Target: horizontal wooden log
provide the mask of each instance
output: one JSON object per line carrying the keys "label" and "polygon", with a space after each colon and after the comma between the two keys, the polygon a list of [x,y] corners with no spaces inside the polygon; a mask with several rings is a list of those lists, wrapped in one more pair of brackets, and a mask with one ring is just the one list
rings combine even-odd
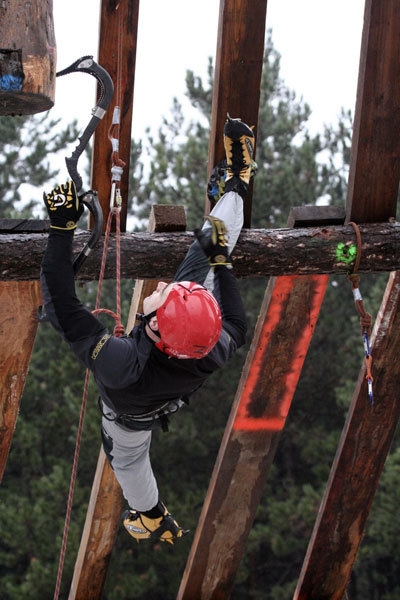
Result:
{"label": "horizontal wooden log", "polygon": [[[277,275],[345,273],[352,269],[357,250],[356,233],[351,225],[339,226],[265,230],[259,229],[243,230],[233,254],[235,273],[238,278]],[[193,239],[193,233],[141,233],[125,233],[121,237],[121,277],[127,279],[135,278],[148,279],[172,278]],[[39,277],[41,260],[47,241],[47,233],[25,234],[0,234],[0,280],[33,280]],[[359,272],[387,272],[400,269],[400,223],[390,223],[368,224],[359,226],[362,244]],[[92,280],[98,277],[103,245],[99,244],[82,267],[78,279]],[[105,278],[115,278],[115,237],[111,236],[110,240]],[[88,232],[76,232],[74,243],[74,252],[79,253],[88,239]]]}

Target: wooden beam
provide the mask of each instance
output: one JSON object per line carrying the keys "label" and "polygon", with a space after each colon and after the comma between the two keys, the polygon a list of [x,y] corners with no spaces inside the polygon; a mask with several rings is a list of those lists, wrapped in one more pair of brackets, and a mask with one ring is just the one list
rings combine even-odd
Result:
{"label": "wooden beam", "polygon": [[383,467],[392,442],[400,414],[399,392],[400,370],[398,355],[400,344],[400,273],[391,273],[371,339],[371,351],[373,359],[373,374],[374,404],[369,403],[365,367],[361,369],[352,402],[329,479],[326,492],[321,506],[299,580],[294,599],[342,600],[344,595],[364,532],[365,526]]}
{"label": "wooden beam", "polygon": [[[225,158],[223,142],[223,130],[228,112],[234,118],[240,117],[247,124],[257,126],[259,109],[261,80],[265,45],[265,29],[267,6],[267,0],[260,0],[256,3],[252,0],[220,0],[220,7],[213,91],[211,132],[210,138],[208,171],[209,175],[215,164]],[[250,227],[251,219],[251,209],[252,185],[246,198],[244,218],[244,227]],[[207,203],[206,208],[206,215],[209,211]],[[257,128],[255,132],[257,139]]]}
{"label": "wooden beam", "polygon": [[398,133],[400,129],[400,87],[398,83],[400,79],[400,8],[397,0],[366,0],[356,107],[352,141],[347,203],[347,213],[349,218],[358,223],[379,222],[395,216],[400,174],[400,137]]}
{"label": "wooden beam", "polygon": [[[229,597],[261,496],[291,404],[316,324],[328,282],[328,276],[282,276],[270,278],[250,348],[216,463],[178,595],[178,600],[216,600]],[[295,214],[299,216],[303,224],[307,222],[307,213],[300,209],[293,209],[288,221],[289,227],[296,228]],[[308,218],[319,226],[318,211],[313,211]]]}
{"label": "wooden beam", "polygon": [[15,282],[1,282],[0,287],[0,362],[1,366],[0,375],[0,483],[2,479],[14,431],[19,410],[20,402],[26,379],[38,324],[36,316],[41,300],[40,285],[38,281]]}
{"label": "wooden beam", "polygon": [[123,505],[123,499],[121,489],[102,449],[101,448],[99,456],[88,508],[84,529],[76,562],[68,600],[86,600],[90,598],[94,600],[101,598],[111,554],[115,543]]}
{"label": "wooden beam", "polygon": [[100,25],[98,59],[99,64],[109,72],[114,84],[114,97],[106,114],[98,126],[94,137],[92,167],[92,188],[98,191],[99,197],[103,212],[105,224],[110,208],[112,149],[108,136],[110,127],[113,121],[113,111],[115,106],[120,106],[119,149],[119,154],[125,165],[121,181],[121,191],[123,203],[121,213],[121,231],[125,231],[126,227],[128,189],[129,185],[131,134],[135,72],[137,35],[139,8],[139,0],[125,0],[121,2],[114,0],[102,0],[100,12]]}
{"label": "wooden beam", "polygon": [[[120,524],[123,501],[121,490],[113,472],[108,463],[101,449],[100,453],[86,520],[71,587],[69,600],[84,600],[100,598],[104,585],[107,573],[107,568]],[[148,229],[152,231],[162,231],[164,227],[168,230],[173,229],[173,218],[176,218],[176,228],[181,229],[186,227],[186,218],[182,206],[180,211],[174,206],[162,205],[151,211]],[[140,311],[143,298],[151,294],[157,285],[157,281],[136,281],[126,330],[130,331],[135,323],[136,313]]]}
{"label": "wooden beam", "polygon": [[177,599],[182,600],[215,600],[229,597],[267,476],[279,441],[314,330],[327,283],[327,276],[296,277],[276,277],[270,280],[265,296],[251,346],[239,385],[211,480]]}
{"label": "wooden beam", "polygon": [[[364,366],[360,372],[360,376],[321,507],[300,576],[295,595],[296,600],[317,597],[322,600],[342,598],[348,583],[372,503],[398,418],[397,391],[399,376],[393,342],[398,339],[400,325],[395,317],[399,291],[399,273],[391,275],[374,330],[375,342],[372,348],[375,404],[371,407],[367,397]],[[397,133],[400,123],[399,103],[400,91],[397,82],[400,72],[398,57],[400,49],[400,12],[398,2],[394,0],[382,3],[377,0],[366,0],[356,107],[351,156],[347,203],[347,219],[357,222],[385,221],[395,216],[400,172],[400,143]]]}
{"label": "wooden beam", "polygon": [[[357,247],[356,235],[352,225],[264,230],[243,230],[233,254],[235,273],[239,278],[244,277],[274,275],[345,273],[349,272]],[[172,277],[193,239],[193,233],[173,232],[166,233],[126,233],[121,236],[121,274],[123,278],[158,279]],[[32,280],[39,277],[40,265],[47,241],[47,236],[38,234],[0,234],[0,280]],[[400,242],[400,228],[398,223],[380,223],[360,226],[362,250],[359,272],[387,272],[400,269],[400,255],[397,250]],[[88,258],[77,277],[82,280],[93,280],[97,278],[101,260],[101,248],[96,248]],[[115,236],[111,236],[108,253],[110,259],[106,264],[105,278],[115,278]],[[74,252],[79,253],[89,238],[89,233],[79,233],[75,235]]]}

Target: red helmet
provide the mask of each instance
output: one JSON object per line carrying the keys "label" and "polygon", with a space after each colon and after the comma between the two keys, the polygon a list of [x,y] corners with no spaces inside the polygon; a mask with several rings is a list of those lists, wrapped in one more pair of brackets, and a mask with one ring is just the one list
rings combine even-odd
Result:
{"label": "red helmet", "polygon": [[167,354],[181,359],[194,358],[198,359],[207,355],[219,339],[222,328],[222,320],[220,308],[214,296],[205,288],[197,283],[184,281],[178,283],[171,289],[165,302],[156,312],[159,332],[161,340],[156,343],[156,347]]}

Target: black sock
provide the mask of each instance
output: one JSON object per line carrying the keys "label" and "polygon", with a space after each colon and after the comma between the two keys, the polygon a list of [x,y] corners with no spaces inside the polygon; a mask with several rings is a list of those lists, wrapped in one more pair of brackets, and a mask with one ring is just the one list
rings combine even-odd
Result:
{"label": "black sock", "polygon": [[153,519],[158,518],[164,515],[165,509],[165,508],[161,501],[159,501],[153,508],[147,511],[141,511],[141,515],[142,514],[149,518]]}

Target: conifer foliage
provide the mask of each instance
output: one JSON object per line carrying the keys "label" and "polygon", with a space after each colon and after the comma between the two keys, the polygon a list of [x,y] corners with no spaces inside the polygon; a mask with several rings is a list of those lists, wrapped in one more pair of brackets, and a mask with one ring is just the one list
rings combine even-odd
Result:
{"label": "conifer foliage", "polygon": [[[292,597],[363,357],[351,290],[345,277],[332,277],[308,356],[248,543],[232,594],[232,600],[285,600]],[[49,326],[40,326],[8,463],[0,493],[0,595],[3,600],[41,600],[53,597],[83,381],[84,371]],[[151,456],[163,499],[180,524],[193,532],[173,546],[152,543],[137,545],[121,529],[113,553],[103,596],[104,600],[173,600],[176,596],[214,464],[259,311],[267,280],[240,280],[249,324],[248,343],[223,370],[215,374],[172,421],[169,434],[154,433]],[[268,34],[265,53],[259,120],[256,131],[258,172],[254,186],[252,227],[284,227],[290,208],[316,201],[344,205],[351,135],[351,116],[344,111],[337,126],[328,126],[319,135],[311,136],[306,127],[311,108],[286,87],[279,75],[279,57]],[[188,121],[178,100],[174,99],[170,119],[164,118],[157,134],[132,145],[130,216],[139,223],[147,218],[151,203],[183,204],[187,210],[189,230],[199,225],[203,217],[212,90],[213,70],[211,62],[206,84],[192,72],[187,72],[187,94],[199,117]],[[349,588],[351,600],[394,600],[400,593],[398,518],[400,465],[398,439],[394,442],[368,524],[367,531]],[[0,216],[14,216],[21,182],[26,181],[40,187],[55,175],[48,166],[51,153],[65,144],[65,137],[52,137],[49,129],[39,140],[29,119],[14,121],[1,118]],[[67,598],[100,445],[100,420],[94,388],[90,389],[62,590],[63,598]],[[369,311],[376,315],[384,285],[384,277],[363,277],[363,296]],[[127,318],[132,292],[131,281],[123,282],[123,317]],[[96,285],[88,284],[78,292],[88,306],[93,306]],[[104,302],[113,305],[113,282],[105,284]]]}

